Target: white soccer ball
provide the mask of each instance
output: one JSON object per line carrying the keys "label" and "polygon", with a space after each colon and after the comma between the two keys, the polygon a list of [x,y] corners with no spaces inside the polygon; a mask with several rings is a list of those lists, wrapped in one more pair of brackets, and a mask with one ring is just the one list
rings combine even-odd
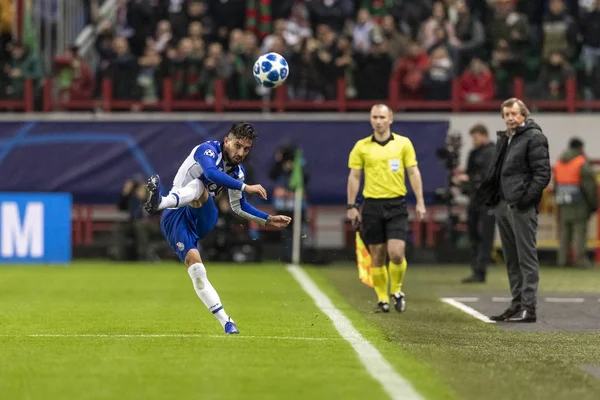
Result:
{"label": "white soccer ball", "polygon": [[278,54],[273,52],[271,52],[260,56],[254,65],[253,72],[255,79],[258,84],[267,88],[273,88],[281,85],[287,78],[289,74],[289,66],[285,58]]}

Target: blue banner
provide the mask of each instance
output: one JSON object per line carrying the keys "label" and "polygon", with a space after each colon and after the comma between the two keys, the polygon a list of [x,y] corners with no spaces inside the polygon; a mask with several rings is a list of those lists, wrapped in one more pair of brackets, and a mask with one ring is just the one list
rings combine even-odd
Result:
{"label": "blue banner", "polygon": [[[208,140],[222,140],[227,134],[232,122],[216,121],[191,122],[187,121],[109,122],[105,121],[73,122],[0,122],[0,191],[70,192],[75,203],[117,203],[124,181],[138,174],[144,181],[153,173],[159,173],[165,185],[169,186],[179,166],[195,145]],[[269,192],[274,187],[268,176],[276,149],[283,144],[290,143],[302,147],[310,179],[306,188],[309,202],[313,204],[346,204],[346,185],[348,173],[348,155],[356,141],[371,134],[372,130],[367,117],[364,121],[312,121],[308,115],[306,121],[252,121],[259,133],[259,138],[244,165],[250,183],[261,183]],[[424,194],[429,203],[433,198],[435,189],[444,187],[447,174],[442,163],[436,158],[436,149],[443,146],[449,126],[448,121],[396,121],[391,130],[412,139],[423,178]]]}
{"label": "blue banner", "polygon": [[67,194],[50,194],[0,193],[0,263],[68,263],[71,259],[71,229],[71,196]]}

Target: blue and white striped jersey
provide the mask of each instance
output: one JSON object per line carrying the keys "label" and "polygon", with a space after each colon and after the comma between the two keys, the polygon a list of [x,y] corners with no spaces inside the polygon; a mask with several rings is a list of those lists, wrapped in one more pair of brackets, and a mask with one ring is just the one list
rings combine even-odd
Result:
{"label": "blue and white striped jersey", "polygon": [[221,145],[218,141],[207,141],[195,147],[181,165],[174,179],[172,191],[180,189],[196,179],[200,180],[212,196],[219,194],[224,188],[228,189],[229,200],[233,211],[244,218],[255,221],[264,225],[269,215],[255,208],[246,201],[244,191],[245,171],[241,164],[235,165],[229,164],[224,158]]}

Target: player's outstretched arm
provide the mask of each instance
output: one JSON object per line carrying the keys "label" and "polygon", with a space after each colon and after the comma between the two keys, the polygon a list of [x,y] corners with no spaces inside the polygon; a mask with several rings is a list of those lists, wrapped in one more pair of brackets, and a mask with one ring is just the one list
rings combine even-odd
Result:
{"label": "player's outstretched arm", "polygon": [[247,202],[243,193],[238,190],[229,190],[228,193],[231,207],[233,212],[245,219],[254,221],[263,225],[268,225],[280,228],[287,226],[291,221],[290,217],[278,215],[274,216],[271,216],[257,209]]}
{"label": "player's outstretched arm", "polygon": [[205,177],[216,184],[232,190],[244,190],[246,186],[244,183],[228,175],[217,168],[217,149],[210,144],[204,143],[198,147],[194,155],[194,158],[202,168]]}

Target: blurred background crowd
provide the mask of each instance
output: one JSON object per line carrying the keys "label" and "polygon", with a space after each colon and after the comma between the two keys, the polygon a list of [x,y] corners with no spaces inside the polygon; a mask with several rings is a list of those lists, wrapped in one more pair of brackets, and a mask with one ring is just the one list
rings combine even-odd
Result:
{"label": "blurred background crowd", "polygon": [[[566,79],[577,77],[579,95],[588,99],[600,98],[600,0],[116,0],[112,18],[103,18],[98,12],[107,0],[71,0],[83,3],[78,24],[92,27],[95,37],[92,56],[74,44],[54,53],[46,50],[53,41],[41,34],[28,41],[12,40],[15,0],[0,0],[0,97],[22,98],[25,78],[38,83],[46,76],[53,76],[58,95],[65,100],[90,99],[101,95],[102,78],[112,78],[114,98],[156,102],[162,95],[162,80],[171,76],[175,98],[211,100],[214,96],[214,80],[221,77],[226,83],[226,96],[231,99],[256,99],[266,94],[255,86],[251,65],[260,54],[273,51],[287,58],[292,69],[286,86],[289,98],[316,101],[336,98],[336,79],[345,78],[348,99],[388,99],[390,78],[396,76],[401,99],[449,100],[452,80],[459,80],[461,100],[474,102],[511,96],[514,77],[523,77],[528,98],[564,99]],[[32,12],[46,26],[60,23],[56,9],[60,0],[32,0]]]}

